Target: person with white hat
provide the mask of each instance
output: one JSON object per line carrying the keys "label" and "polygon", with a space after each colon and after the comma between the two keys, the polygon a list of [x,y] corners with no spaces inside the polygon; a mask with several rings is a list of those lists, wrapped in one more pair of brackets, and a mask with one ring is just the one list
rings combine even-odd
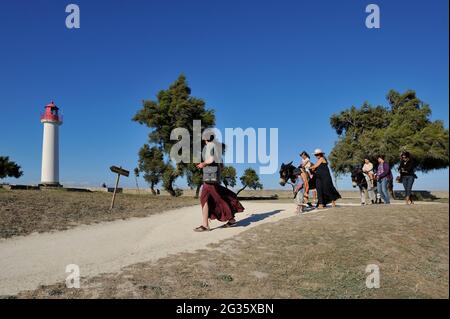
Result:
{"label": "person with white hat", "polygon": [[314,150],[314,154],[317,160],[315,164],[311,166],[311,170],[315,172],[316,178],[317,204],[319,208],[324,208],[328,203],[332,203],[333,207],[335,207],[335,203],[337,199],[341,198],[341,196],[334,186],[333,183],[328,165],[328,162],[324,155],[325,153],[319,148]]}

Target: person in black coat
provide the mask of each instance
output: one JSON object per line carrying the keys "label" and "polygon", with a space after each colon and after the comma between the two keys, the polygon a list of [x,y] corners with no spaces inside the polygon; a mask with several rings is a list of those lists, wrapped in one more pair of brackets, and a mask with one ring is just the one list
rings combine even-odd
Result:
{"label": "person in black coat", "polygon": [[337,206],[336,205],[336,200],[340,199],[341,196],[334,186],[333,183],[327,161],[322,150],[316,149],[314,153],[317,160],[315,164],[310,168],[314,173],[316,177],[317,203],[317,208],[324,208],[327,204],[331,202],[333,207]]}
{"label": "person in black coat", "polygon": [[409,152],[403,152],[401,155],[401,159],[399,168],[400,176],[400,180],[404,187],[405,191],[405,200],[407,205],[414,204],[411,196],[412,191],[412,187],[415,179],[417,177],[414,171],[415,167],[414,161],[413,161]]}

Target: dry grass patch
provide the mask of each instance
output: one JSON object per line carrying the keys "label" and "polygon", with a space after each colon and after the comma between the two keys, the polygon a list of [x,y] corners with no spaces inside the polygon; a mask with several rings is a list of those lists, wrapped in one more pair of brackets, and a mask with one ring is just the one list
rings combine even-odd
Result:
{"label": "dry grass patch", "polygon": [[89,224],[133,217],[145,217],[163,211],[198,204],[198,200],[187,197],[177,197],[145,195],[117,194],[115,207],[111,212],[109,208],[112,194],[100,192],[71,192],[60,190],[39,191],[29,190],[0,190],[0,238],[6,238],[19,235],[25,235],[35,232],[47,232],[53,230],[64,230],[82,224]]}

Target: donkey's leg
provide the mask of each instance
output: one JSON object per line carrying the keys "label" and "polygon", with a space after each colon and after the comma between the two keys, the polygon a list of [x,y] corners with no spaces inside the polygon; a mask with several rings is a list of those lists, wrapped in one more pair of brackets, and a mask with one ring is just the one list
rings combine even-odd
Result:
{"label": "donkey's leg", "polygon": [[359,189],[360,189],[360,193],[361,205],[365,205],[365,190],[364,188],[360,186]]}

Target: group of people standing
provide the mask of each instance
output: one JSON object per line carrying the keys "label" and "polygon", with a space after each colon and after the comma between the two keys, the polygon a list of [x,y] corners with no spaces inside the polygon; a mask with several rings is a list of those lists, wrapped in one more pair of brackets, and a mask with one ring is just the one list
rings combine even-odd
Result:
{"label": "group of people standing", "polygon": [[316,163],[312,163],[309,155],[306,151],[300,152],[301,164],[294,172],[296,179],[294,191],[297,204],[297,211],[300,212],[304,211],[306,207],[314,207],[309,200],[309,192],[311,191],[313,195],[313,200],[316,201],[316,207],[320,209],[331,203],[334,208],[337,200],[342,197],[341,196],[335,187],[333,183],[325,154],[321,149],[315,149],[314,154],[316,159]]}
{"label": "group of people standing", "polygon": [[[392,182],[393,176],[389,164],[385,160],[385,155],[378,155],[377,158],[378,164],[377,169],[375,172],[373,163],[371,162],[369,158],[365,158],[364,163],[362,170],[364,176],[367,184],[367,190],[369,198],[372,204],[377,203],[381,203],[381,198],[385,204],[390,204],[390,198],[389,189]],[[361,193],[361,204],[365,203],[364,193]]]}
{"label": "group of people standing", "polygon": [[[328,162],[323,153],[320,149],[316,149],[314,155],[317,160],[315,164],[312,163],[308,153],[304,151],[300,154],[302,161],[299,167],[294,172],[296,179],[294,191],[297,205],[297,211],[302,212],[308,207],[313,207],[309,199],[309,192],[311,191],[313,195],[313,200],[316,201],[316,207],[323,208],[330,202],[334,207],[337,199],[342,198],[334,186],[328,166]],[[390,165],[385,159],[385,155],[378,155],[376,169],[370,159],[366,158],[362,167],[362,173],[366,182],[368,196],[372,204],[379,203],[390,204],[391,200],[390,192],[393,188],[393,176]],[[415,164],[411,157],[410,153],[405,151],[400,154],[399,176],[397,176],[396,181],[403,184],[405,191],[405,202],[409,205],[413,204],[412,189],[414,181],[417,177],[415,173]],[[361,192],[361,203],[365,205],[365,193]]]}
{"label": "group of people standing", "polygon": [[[378,165],[376,171],[374,170],[374,166],[368,158],[365,159],[362,168],[362,172],[364,175],[367,185],[367,192],[372,204],[379,203],[383,200],[384,204],[390,204],[390,195],[389,189],[393,189],[393,176],[390,165],[385,160],[385,155],[378,155],[377,158]],[[412,193],[412,188],[414,181],[417,177],[415,173],[415,165],[409,152],[402,152],[400,156],[399,175],[396,179],[397,182],[403,184],[405,191],[405,198],[406,204],[410,205],[413,204]],[[361,197],[361,202],[365,204],[365,198]]]}

